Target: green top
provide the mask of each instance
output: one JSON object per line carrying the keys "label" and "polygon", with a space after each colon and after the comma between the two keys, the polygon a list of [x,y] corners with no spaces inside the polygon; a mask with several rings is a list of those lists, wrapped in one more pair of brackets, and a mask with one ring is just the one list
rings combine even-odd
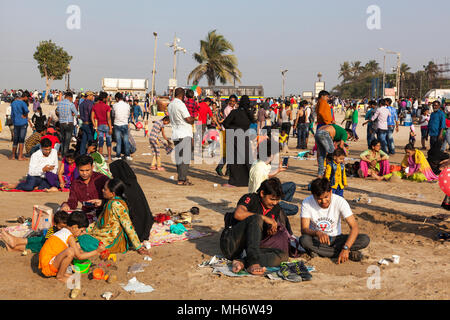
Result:
{"label": "green top", "polygon": [[355,109],[352,116],[352,123],[357,124],[358,122],[358,115],[359,117],[358,112],[358,111],[359,110]]}
{"label": "green top", "polygon": [[338,142],[342,140],[342,141],[346,142],[348,138],[348,134],[347,134],[346,130],[339,126],[335,124],[331,124],[331,126],[333,126],[336,132],[335,136],[333,140]]}

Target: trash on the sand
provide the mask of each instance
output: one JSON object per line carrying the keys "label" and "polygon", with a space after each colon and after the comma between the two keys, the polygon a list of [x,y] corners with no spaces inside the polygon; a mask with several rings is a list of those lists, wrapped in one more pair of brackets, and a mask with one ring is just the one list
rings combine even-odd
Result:
{"label": "trash on the sand", "polygon": [[150,156],[153,154],[149,153],[142,153],[143,156]]}
{"label": "trash on the sand", "polygon": [[129,273],[135,273],[144,272],[144,268],[149,265],[145,263],[136,263],[129,267],[128,272]]}
{"label": "trash on the sand", "polygon": [[203,221],[201,220],[193,220],[192,223],[200,223]]}
{"label": "trash on the sand", "polygon": [[152,258],[148,256],[145,256],[144,259],[146,261],[152,261]]}
{"label": "trash on the sand", "polygon": [[368,200],[367,200],[368,205],[369,204],[373,201],[369,198]]}
{"label": "trash on the sand", "polygon": [[382,259],[378,261],[378,264],[383,265],[389,265],[389,263],[386,259]]}
{"label": "trash on the sand", "polygon": [[23,256],[27,256],[30,252],[31,254],[31,250],[27,249],[25,249],[21,254]]}
{"label": "trash on the sand", "polygon": [[81,291],[81,289],[72,289],[70,294],[70,298],[73,299],[77,298]]}
{"label": "trash on the sand", "polygon": [[110,300],[113,295],[114,294],[110,292],[106,292],[104,293],[100,296],[107,300]]}
{"label": "trash on the sand", "polygon": [[126,285],[121,285],[124,290],[129,291],[127,292],[133,291],[136,293],[148,293],[154,291],[153,287],[149,286],[151,285],[146,285],[143,283],[139,282],[136,278],[136,277],[131,278]]}
{"label": "trash on the sand", "polygon": [[116,254],[109,254],[108,258],[106,259],[109,260],[113,260],[111,261],[115,262],[117,261],[117,257]]}
{"label": "trash on the sand", "polygon": [[213,186],[215,187],[213,188],[217,188],[218,186],[219,185],[215,183]]}
{"label": "trash on the sand", "polygon": [[174,224],[175,223],[171,220],[168,220],[163,222],[164,225],[168,225],[169,226]]}
{"label": "trash on the sand", "polygon": [[174,180],[174,176],[170,176],[169,180],[170,178],[170,180]]}
{"label": "trash on the sand", "polygon": [[394,264],[399,264],[400,260],[400,256],[398,255],[392,255],[392,259]]}
{"label": "trash on the sand", "polygon": [[146,239],[143,243],[143,245],[147,250],[151,249],[151,243],[147,240]]}
{"label": "trash on the sand", "polygon": [[356,202],[357,203],[361,201],[361,197],[359,197],[354,199],[353,198],[353,202]]}

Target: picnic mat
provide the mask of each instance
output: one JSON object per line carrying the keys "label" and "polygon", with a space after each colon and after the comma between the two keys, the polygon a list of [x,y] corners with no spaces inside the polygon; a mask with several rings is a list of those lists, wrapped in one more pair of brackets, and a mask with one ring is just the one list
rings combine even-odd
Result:
{"label": "picnic mat", "polygon": [[[216,255],[208,261],[205,261],[197,266],[202,268],[209,267],[213,269],[212,274],[223,274],[230,277],[258,277],[260,276],[253,275],[247,272],[245,269],[240,271],[239,273],[234,273],[232,270],[232,262],[223,257],[219,255]],[[278,267],[266,267],[265,277],[266,277],[272,280],[284,280],[276,273],[281,269]],[[315,271],[315,268],[312,266],[307,266],[309,272]]]}
{"label": "picnic mat", "polygon": [[159,223],[154,223],[152,227],[149,240],[152,246],[160,246],[164,244],[180,241],[192,240],[211,235],[212,233],[205,232],[201,232],[197,230],[193,229],[188,229],[188,231],[183,234],[179,235],[170,233],[170,226]]}
{"label": "picnic mat", "polygon": [[[9,192],[45,192],[45,190],[40,190],[26,191],[14,189],[8,189],[2,185],[6,185],[9,183],[5,182],[0,182],[0,191]],[[59,191],[62,192],[68,192],[71,190],[69,189],[63,189]],[[25,182],[23,181],[22,181],[20,182]]]}

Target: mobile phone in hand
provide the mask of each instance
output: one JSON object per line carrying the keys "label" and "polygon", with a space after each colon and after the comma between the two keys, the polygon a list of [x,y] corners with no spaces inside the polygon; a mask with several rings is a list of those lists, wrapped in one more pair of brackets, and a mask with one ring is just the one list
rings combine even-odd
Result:
{"label": "mobile phone in hand", "polygon": [[283,157],[282,167],[285,168],[287,168],[288,164],[289,157]]}
{"label": "mobile phone in hand", "polygon": [[88,201],[84,201],[83,203],[82,201],[83,206],[87,207],[91,207],[94,206],[94,203]]}

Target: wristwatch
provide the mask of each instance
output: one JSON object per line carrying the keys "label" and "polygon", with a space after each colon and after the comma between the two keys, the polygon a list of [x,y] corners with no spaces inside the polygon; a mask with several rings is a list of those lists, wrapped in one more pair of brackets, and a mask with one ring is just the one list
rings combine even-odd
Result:
{"label": "wristwatch", "polygon": [[349,247],[346,245],[344,245],[342,249],[345,250],[349,250]]}

